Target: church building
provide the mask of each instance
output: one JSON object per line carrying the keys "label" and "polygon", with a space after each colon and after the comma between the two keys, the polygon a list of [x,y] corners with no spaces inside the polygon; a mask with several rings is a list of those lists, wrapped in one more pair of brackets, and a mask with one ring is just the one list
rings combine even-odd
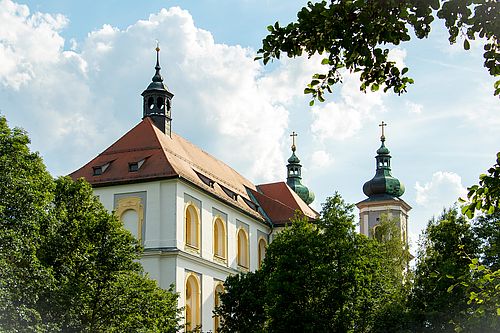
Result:
{"label": "church building", "polygon": [[301,165],[296,153],[295,139],[292,146],[292,153],[287,166],[287,181],[256,185],[227,165],[175,133],[172,129],[172,100],[174,95],[163,81],[157,48],[155,73],[149,86],[142,92],[143,102],[142,120],[134,127],[96,157],[70,175],[74,180],[83,177],[93,186],[96,195],[107,209],[113,212],[144,246],[144,252],[141,259],[144,270],[165,289],[174,283],[175,291],[179,293],[179,306],[184,308],[184,314],[187,330],[201,326],[203,331],[217,331],[220,321],[211,313],[219,301],[217,294],[223,290],[223,282],[229,275],[256,270],[264,258],[267,245],[279,229],[284,227],[297,209],[313,221],[319,214],[308,206],[314,199],[314,194],[301,183]]}

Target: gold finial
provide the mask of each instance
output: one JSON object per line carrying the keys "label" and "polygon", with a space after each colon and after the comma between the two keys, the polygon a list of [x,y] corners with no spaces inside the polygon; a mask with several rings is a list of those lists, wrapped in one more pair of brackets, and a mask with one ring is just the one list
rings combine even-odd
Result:
{"label": "gold finial", "polygon": [[383,120],[380,125],[379,123],[379,127],[381,127],[382,132],[381,136],[381,140],[384,141],[385,139],[384,131],[384,127],[387,126],[387,122],[386,124]]}
{"label": "gold finial", "polygon": [[292,144],[291,148],[294,153],[296,151],[295,138],[296,136],[297,138],[297,133],[295,133],[294,130],[290,136],[291,138],[292,136]]}
{"label": "gold finial", "polygon": [[156,50],[155,48],[156,52],[159,52],[160,51],[159,42],[160,41],[156,40]]}

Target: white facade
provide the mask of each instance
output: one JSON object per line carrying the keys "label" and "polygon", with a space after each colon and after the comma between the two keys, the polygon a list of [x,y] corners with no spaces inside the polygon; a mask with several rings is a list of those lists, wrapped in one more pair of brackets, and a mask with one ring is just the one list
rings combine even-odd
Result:
{"label": "white facade", "polygon": [[[191,324],[201,324],[203,331],[215,330],[213,312],[215,300],[215,289],[231,274],[235,274],[241,271],[256,270],[260,264],[258,259],[264,256],[262,246],[259,254],[259,241],[269,242],[270,227],[236,208],[199,189],[188,182],[178,178],[167,180],[161,180],[131,184],[94,187],[94,191],[108,211],[114,211],[132,233],[140,240],[144,247],[144,253],[141,260],[144,270],[159,283],[160,287],[167,288],[173,283],[179,296],[179,307],[186,307],[184,317],[191,319]],[[216,218],[218,222],[218,241],[214,240],[214,227]],[[186,218],[199,222],[194,224],[186,222]],[[240,244],[237,240],[240,232]],[[245,246],[245,235],[248,241]],[[188,231],[189,225],[194,227]],[[214,250],[219,252],[217,256]]]}

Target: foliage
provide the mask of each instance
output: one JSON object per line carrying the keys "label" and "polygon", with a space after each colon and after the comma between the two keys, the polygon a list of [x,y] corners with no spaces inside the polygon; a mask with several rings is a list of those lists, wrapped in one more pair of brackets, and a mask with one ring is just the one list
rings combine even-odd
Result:
{"label": "foliage", "polygon": [[468,286],[469,299],[468,304],[470,304],[471,315],[476,318],[483,324],[482,331],[485,332],[494,332],[500,325],[500,269],[493,271],[485,265],[481,265],[478,259],[476,258],[471,260],[469,266],[473,274],[473,281]]}
{"label": "foliage", "polygon": [[52,199],[54,185],[51,177],[38,154],[30,152],[28,148],[29,140],[25,132],[19,129],[10,129],[5,118],[0,116],[0,325],[21,331],[39,331],[42,327],[40,315],[36,308],[39,292],[50,289],[53,283],[50,270],[42,266],[37,257],[37,251],[40,245],[45,240],[39,235],[48,218],[47,209]]}
{"label": "foliage", "polygon": [[75,182],[68,178],[51,179],[38,155],[29,152],[27,136],[21,131],[9,129],[4,118],[0,118],[0,164],[0,187],[2,191],[0,198],[0,332],[121,332],[125,331],[144,332],[175,332],[178,326],[177,294],[160,289],[155,282],[144,276],[139,263],[140,247],[132,236],[113,215],[109,214],[94,196],[90,185],[83,180]]}
{"label": "foliage", "polygon": [[[414,329],[420,332],[453,332],[456,325],[472,325],[472,322],[465,323],[468,319],[468,302],[467,286],[473,281],[469,269],[469,260],[463,256],[464,251],[476,257],[479,244],[470,225],[464,217],[454,209],[444,211],[439,218],[430,220],[424,232],[420,241],[414,278],[409,305],[409,309],[413,319]],[[461,277],[460,283],[455,283],[455,277]]]}
{"label": "foliage", "polygon": [[492,214],[500,210],[500,152],[497,152],[496,164],[488,170],[488,174],[481,174],[479,177],[479,185],[474,185],[468,188],[467,202],[462,199],[460,200],[463,204],[462,211],[467,217],[472,218],[477,210],[488,214]]}
{"label": "foliage", "polygon": [[314,223],[301,216],[296,216],[290,225],[279,232],[269,246],[261,269],[254,273],[241,274],[227,279],[225,283],[226,293],[221,296],[222,304],[215,312],[223,319],[221,332],[288,332],[291,328],[298,332],[370,332],[379,315],[378,310],[382,305],[401,298],[398,294],[402,289],[402,273],[395,274],[394,267],[397,257],[401,258],[402,246],[388,257],[388,250],[395,244],[388,240],[385,244],[358,234],[355,230],[354,219],[352,212],[353,206],[345,203],[339,194],[327,199],[323,207],[320,219]]}
{"label": "foliage", "polygon": [[245,274],[240,274],[232,276],[228,276],[225,282],[225,292],[220,295],[221,305],[214,310],[215,315],[219,316],[223,319],[222,324],[218,332],[224,333],[236,332],[245,333],[261,332],[265,322],[264,304],[265,292],[264,276],[261,270],[258,271]]}
{"label": "foliage", "polygon": [[[468,201],[461,199],[464,204],[462,208],[463,213],[470,217],[477,215],[473,225],[474,231],[480,243],[479,256],[473,256],[464,250],[463,256],[469,259],[469,267],[473,278],[470,282],[465,284],[468,288],[470,315],[483,323],[483,331],[495,331],[500,325],[500,209],[500,153],[497,153],[497,163],[484,174],[480,175],[479,185],[475,185],[469,188]],[[459,275],[457,284],[462,283],[463,277]],[[463,326],[458,325],[458,329],[463,329]]]}
{"label": "foliage", "polygon": [[490,215],[486,215],[478,216],[473,222],[473,228],[474,232],[480,241],[481,242],[480,249],[481,257],[480,263],[489,269],[494,271],[500,269],[500,210]]}
{"label": "foliage", "polygon": [[[388,57],[390,49],[384,45],[397,45],[411,39],[410,26],[418,39],[428,37],[435,17],[443,19],[448,30],[450,43],[455,43],[459,35],[464,41],[464,49],[468,50],[470,46],[469,40],[473,40],[479,37],[485,40],[484,65],[492,76],[500,76],[500,4],[494,0],[392,0],[376,1],[354,0],[332,0],[330,1],[310,2],[297,13],[297,21],[282,27],[278,22],[268,27],[269,35],[265,37],[257,59],[263,59],[264,65],[273,59],[279,59],[283,52],[289,57],[301,56],[304,52],[310,56],[317,54],[327,54],[321,63],[328,67],[324,73],[314,75],[309,85],[305,88],[304,93],[311,94],[314,99],[323,102],[325,89],[331,93],[333,85],[342,81],[341,69],[360,73],[361,84],[360,89],[365,92],[369,87],[373,92],[384,86],[384,92],[390,89],[399,94],[406,92],[407,86],[414,81],[407,76],[408,68],[398,68]],[[495,95],[500,95],[500,79],[495,84]]]}

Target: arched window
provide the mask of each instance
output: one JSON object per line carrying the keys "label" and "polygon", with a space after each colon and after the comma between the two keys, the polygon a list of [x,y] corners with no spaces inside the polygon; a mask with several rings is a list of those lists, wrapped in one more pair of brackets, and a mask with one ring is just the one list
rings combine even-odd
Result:
{"label": "arched window", "polygon": [[261,266],[263,261],[265,257],[266,252],[267,244],[266,240],[264,238],[260,238],[258,244],[258,263],[259,267]]}
{"label": "arched window", "polygon": [[185,315],[186,331],[190,331],[201,325],[201,317],[200,288],[198,276],[193,273],[189,273],[186,280],[185,293]]}
{"label": "arched window", "polygon": [[200,222],[199,217],[198,208],[192,204],[188,204],[185,210],[185,241],[186,245],[195,249],[199,250],[200,236]]}
{"label": "arched window", "polygon": [[154,107],[154,99],[153,97],[149,97],[148,100],[148,108],[152,110]]}
{"label": "arched window", "polygon": [[373,228],[373,237],[379,241],[383,241],[383,232],[381,227],[379,226],[381,225],[375,225]]}
{"label": "arched window", "polygon": [[248,237],[247,233],[244,229],[240,228],[237,234],[237,261],[238,265],[244,268],[248,269],[249,267],[249,258],[248,241]]}
{"label": "arched window", "polygon": [[164,108],[164,99],[162,97],[158,97],[157,100],[157,108],[161,110]]}
{"label": "arched window", "polygon": [[[221,305],[220,296],[224,291],[223,283],[219,281],[216,285],[214,292],[214,308],[216,308]],[[220,324],[221,324],[221,320],[218,316],[214,316],[214,333],[215,333],[219,332]]]}
{"label": "arched window", "polygon": [[115,213],[118,218],[123,224],[124,227],[129,231],[140,241],[142,241],[142,231],[143,227],[144,211],[142,203],[140,197],[126,197],[118,200],[116,211]]}
{"label": "arched window", "polygon": [[213,230],[214,231],[213,238],[213,246],[214,246],[213,250],[215,258],[226,259],[226,235],[224,221],[220,217],[216,217],[214,221]]}

